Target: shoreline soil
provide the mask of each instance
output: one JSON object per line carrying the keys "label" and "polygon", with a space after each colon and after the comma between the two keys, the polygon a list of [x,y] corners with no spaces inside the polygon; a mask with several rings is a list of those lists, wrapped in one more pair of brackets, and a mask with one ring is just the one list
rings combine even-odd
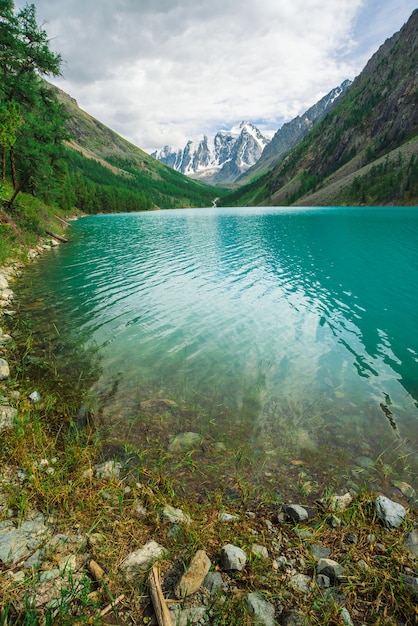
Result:
{"label": "shoreline soil", "polygon": [[[31,333],[14,324],[13,284],[22,269],[21,262],[10,262],[0,270],[1,317],[0,348],[0,573],[2,584],[0,595],[0,624],[168,624],[239,624],[416,624],[418,592],[418,554],[417,493],[407,481],[391,481],[372,490],[347,488],[336,494],[325,484],[320,502],[312,503],[303,490],[297,502],[285,502],[270,493],[238,489],[240,497],[228,498],[217,490],[195,502],[157,462],[153,470],[141,463],[141,453],[124,455],[120,448],[106,449],[94,428],[89,428],[86,414],[77,413],[87,426],[81,430],[76,425],[77,405],[66,406],[64,383],[48,363],[31,363]],[[44,242],[35,250],[29,251],[27,259],[34,259],[56,243]],[[38,392],[37,382],[48,376],[51,393]],[[33,370],[38,372],[38,380],[29,377]],[[192,473],[197,468],[182,466]]]}

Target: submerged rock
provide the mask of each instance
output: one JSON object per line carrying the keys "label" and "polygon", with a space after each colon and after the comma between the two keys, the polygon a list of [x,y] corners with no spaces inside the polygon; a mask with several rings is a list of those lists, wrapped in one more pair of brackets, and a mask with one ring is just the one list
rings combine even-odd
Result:
{"label": "submerged rock", "polygon": [[179,453],[190,449],[194,447],[199,443],[201,439],[201,435],[197,433],[191,432],[183,432],[185,433],[180,433],[172,438],[168,446],[168,452],[173,453]]}

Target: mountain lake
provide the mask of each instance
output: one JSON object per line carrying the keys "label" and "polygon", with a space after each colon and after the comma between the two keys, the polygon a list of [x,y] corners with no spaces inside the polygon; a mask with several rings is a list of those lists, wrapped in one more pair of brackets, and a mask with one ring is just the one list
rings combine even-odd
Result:
{"label": "mountain lake", "polygon": [[[27,269],[16,290],[22,315],[30,315],[35,341],[65,364],[65,345],[97,351],[100,369],[89,399],[112,440],[126,446],[150,447],[169,472],[176,472],[202,492],[218,481],[233,487],[237,467],[253,484],[264,484],[284,494],[298,488],[306,496],[322,483],[361,485],[365,478],[376,483],[418,472],[418,207],[382,207],[273,208],[195,209],[89,216],[73,222],[68,234],[71,243],[51,249]],[[173,452],[170,443],[181,433],[195,433],[195,447]]]}

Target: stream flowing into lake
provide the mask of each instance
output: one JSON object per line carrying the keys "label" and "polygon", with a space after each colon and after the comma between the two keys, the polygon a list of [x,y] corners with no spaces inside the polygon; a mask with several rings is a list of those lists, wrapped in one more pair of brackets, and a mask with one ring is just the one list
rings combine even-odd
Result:
{"label": "stream flowing into lake", "polygon": [[[18,290],[23,312],[29,311],[35,327],[50,324],[63,337],[98,348],[102,373],[93,391],[103,420],[111,426],[114,439],[137,445],[152,441],[165,450],[174,436],[183,432],[197,432],[202,438],[201,452],[208,449],[237,460],[237,449],[246,451],[254,476],[306,478],[304,485],[314,482],[320,467],[323,480],[343,473],[355,481],[355,472],[370,463],[399,472],[418,463],[418,208],[330,208],[257,208],[172,210],[144,213],[90,216],[74,222],[68,232],[71,242],[50,251],[27,270]],[[218,465],[216,460],[198,462]],[[143,410],[153,405],[153,412]]]}

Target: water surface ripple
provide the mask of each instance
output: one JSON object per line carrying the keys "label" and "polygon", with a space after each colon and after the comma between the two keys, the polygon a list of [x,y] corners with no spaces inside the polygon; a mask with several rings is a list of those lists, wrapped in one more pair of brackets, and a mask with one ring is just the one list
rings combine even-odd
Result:
{"label": "water surface ripple", "polygon": [[217,437],[227,442],[233,420],[242,424],[242,436],[273,457],[284,443],[294,454],[340,447],[348,456],[375,455],[392,440],[405,441],[415,454],[418,429],[418,335],[418,208],[336,208],[317,209],[205,209],[87,217],[72,225],[70,245],[52,251],[30,270],[30,280],[49,308],[60,309],[60,321],[69,335],[78,335],[100,347],[103,374],[99,386],[101,390],[118,378],[118,392],[107,407],[108,414],[131,415],[140,399],[156,393],[205,408],[190,429],[200,431],[208,418],[218,425]]}

